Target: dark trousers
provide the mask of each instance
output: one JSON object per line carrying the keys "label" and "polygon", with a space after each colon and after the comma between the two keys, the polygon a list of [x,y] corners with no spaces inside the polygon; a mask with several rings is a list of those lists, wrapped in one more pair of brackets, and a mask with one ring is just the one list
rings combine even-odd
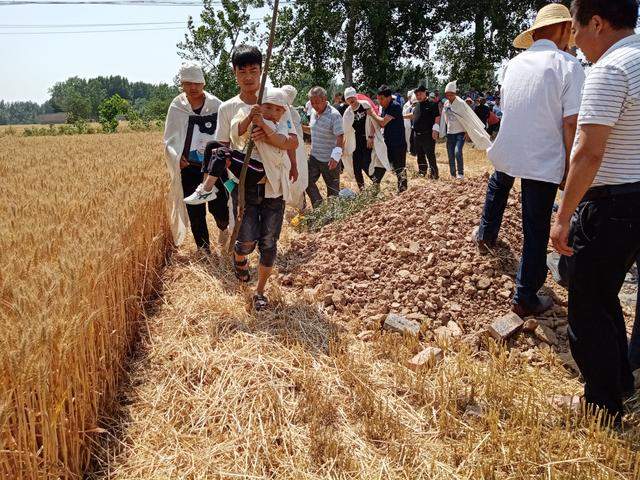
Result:
{"label": "dark trousers", "polygon": [[415,136],[415,146],[419,171],[420,174],[426,175],[430,169],[432,177],[437,178],[439,175],[436,159],[435,149],[436,143],[432,136],[432,132],[414,132]]}
{"label": "dark trousers", "polygon": [[372,176],[369,173],[372,157],[372,151],[365,146],[362,148],[357,148],[353,153],[353,166],[355,179],[360,190],[363,190],[365,186],[365,182],[363,173],[369,177],[374,184],[379,184],[385,173],[385,169],[376,167]]}
{"label": "dark trousers", "polygon": [[456,174],[464,175],[464,170],[463,149],[465,142],[465,132],[455,134],[447,134],[447,149],[450,171],[451,176],[455,178]]}
{"label": "dark trousers", "polygon": [[397,178],[398,192],[402,192],[407,190],[408,186],[406,166],[406,156],[407,152],[406,145],[398,147],[387,147],[388,160]]}
{"label": "dark trousers", "polygon": [[[547,248],[550,234],[551,218],[554,201],[557,193],[558,185],[552,183],[526,179],[521,179],[522,193],[522,210],[523,248],[521,260],[516,279],[517,286],[514,302],[530,307],[536,306],[539,301],[537,294],[538,290],[543,286],[548,271],[546,262]],[[480,226],[478,234],[478,238],[490,244],[494,243],[497,239],[510,192],[514,183],[515,178],[497,170],[489,179],[484,207]]]}
{"label": "dark trousers", "polygon": [[322,177],[326,185],[328,197],[334,196],[338,196],[340,189],[340,179],[341,167],[339,164],[335,169],[330,170],[327,162],[321,162],[311,155],[308,161],[308,168],[309,182],[307,190],[308,195],[314,208],[318,207],[322,203],[323,198],[316,184],[320,177]]}
{"label": "dark trousers", "polygon": [[628,356],[631,369],[633,371],[640,369],[640,258],[636,260],[636,265],[638,272],[638,289],[635,313],[635,318],[632,333],[629,344],[629,352]]}
{"label": "dark trousers", "polygon": [[[207,208],[213,216],[217,226],[221,230],[226,230],[229,225],[228,194],[220,179],[215,183],[218,190],[218,194],[216,199],[206,204],[196,205],[186,205],[190,223],[191,230],[196,244],[198,248],[208,248],[210,244],[210,240],[206,220],[206,214]],[[185,197],[192,194],[203,179],[203,174],[200,167],[189,165],[181,171],[181,176],[183,191]]]}
{"label": "dark trousers", "polygon": [[618,296],[628,271],[637,258],[640,251],[640,192],[585,201],[580,204],[572,220],[570,239],[574,252],[572,257],[566,258],[569,278],[569,337],[572,354],[585,380],[585,400],[590,404],[604,408],[614,415],[623,413],[623,392],[633,391],[633,378],[629,361],[626,329],[622,310]]}

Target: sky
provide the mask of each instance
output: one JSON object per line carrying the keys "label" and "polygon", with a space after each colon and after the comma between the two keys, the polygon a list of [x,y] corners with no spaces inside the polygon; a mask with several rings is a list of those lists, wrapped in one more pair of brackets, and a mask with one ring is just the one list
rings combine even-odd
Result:
{"label": "sky", "polygon": [[[55,83],[72,76],[87,77],[121,75],[132,81],[161,82],[171,83],[182,61],[177,54],[176,44],[183,40],[189,14],[198,20],[202,7],[191,6],[65,5],[0,5],[0,99],[8,101],[29,100],[41,103],[49,98],[48,89]],[[16,33],[21,31],[28,32],[86,30],[93,28],[55,28],[43,27],[21,28],[8,28],[7,25],[44,25],[138,23],[142,22],[184,22],[180,24],[140,26],[104,27],[102,29],[161,28],[180,28],[171,30],[101,33],[88,33],[29,35]]]}

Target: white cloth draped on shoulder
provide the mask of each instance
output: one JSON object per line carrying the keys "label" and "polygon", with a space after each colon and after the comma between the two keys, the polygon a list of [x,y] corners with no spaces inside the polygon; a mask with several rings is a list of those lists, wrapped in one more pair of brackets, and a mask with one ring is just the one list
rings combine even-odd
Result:
{"label": "white cloth draped on shoulder", "polygon": [[[291,164],[286,151],[268,144],[262,141],[257,141],[254,145],[260,156],[260,160],[264,167],[267,180],[265,188],[265,196],[268,198],[277,198],[281,195],[286,203],[292,202],[289,175]],[[249,112],[245,109],[241,109],[231,121],[231,132],[230,130],[231,142],[235,148],[244,150],[248,141],[248,131],[239,136],[239,125],[246,117]],[[280,122],[292,122],[289,113],[287,112]],[[281,133],[279,127],[269,122],[271,127],[275,128]]]}
{"label": "white cloth draped on shoulder", "polygon": [[447,100],[444,105],[443,114],[441,115],[440,130],[440,137],[445,138],[447,134],[447,128],[445,116],[445,111],[449,108],[463,126],[466,132],[469,136],[475,147],[481,150],[488,150],[492,145],[490,137],[486,131],[483,124],[473,110],[461,98],[456,96],[453,104]]}
{"label": "white cloth draped on shoulder", "polygon": [[[388,160],[387,150],[382,131],[379,126],[371,117],[367,116],[365,130],[367,132],[373,132],[374,140],[374,146],[369,170],[369,174],[373,175],[375,168],[383,168],[389,171],[393,170]],[[353,153],[356,147],[355,129],[353,128],[354,114],[353,108],[349,106],[346,110],[343,117],[344,141],[343,155],[342,159],[346,172],[352,176],[354,175],[353,162]],[[371,108],[370,104],[364,100],[358,100],[361,106],[367,109]]]}
{"label": "white cloth draped on shoulder", "polygon": [[305,196],[306,190],[308,186],[308,156],[304,142],[301,118],[297,110],[293,107],[289,107],[290,114],[298,137],[298,146],[296,150],[296,160],[298,172],[298,178],[296,182],[292,183],[290,187],[291,197],[291,205],[301,210],[304,208]]}
{"label": "white cloth draped on shoulder", "polygon": [[[170,177],[170,185],[167,200],[167,205],[174,244],[179,247],[185,240],[189,223],[182,186],[180,164],[180,159],[183,153],[187,133],[189,116],[195,114],[187,98],[186,94],[182,93],[173,100],[169,108],[166,121],[164,135],[165,157],[167,169]],[[219,99],[205,91],[205,102],[200,115],[211,115],[216,114],[221,103]]]}

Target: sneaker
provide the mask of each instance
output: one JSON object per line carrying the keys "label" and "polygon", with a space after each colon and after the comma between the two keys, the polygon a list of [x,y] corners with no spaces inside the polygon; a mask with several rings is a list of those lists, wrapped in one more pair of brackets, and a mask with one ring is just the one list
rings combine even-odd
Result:
{"label": "sneaker", "polygon": [[228,246],[229,240],[230,239],[228,229],[224,229],[226,230],[220,230],[218,238],[218,242],[222,249],[224,249]]}
{"label": "sneaker", "polygon": [[204,187],[201,183],[193,193],[184,199],[184,202],[189,205],[197,205],[205,203],[214,200],[217,196],[218,189],[214,186],[211,191],[205,191]]}
{"label": "sneaker", "polygon": [[478,250],[481,255],[485,255],[491,252],[495,247],[495,241],[492,242],[479,238],[479,231],[480,227],[476,226],[472,231],[471,235],[471,239],[478,249]]}
{"label": "sneaker", "polygon": [[521,303],[514,303],[512,306],[512,311],[520,317],[524,319],[525,317],[540,315],[552,308],[554,304],[552,298],[542,295],[538,295],[538,301],[536,305],[532,306]]}
{"label": "sneaker", "polygon": [[455,177],[458,179],[464,179],[464,175],[463,174],[459,174]]}

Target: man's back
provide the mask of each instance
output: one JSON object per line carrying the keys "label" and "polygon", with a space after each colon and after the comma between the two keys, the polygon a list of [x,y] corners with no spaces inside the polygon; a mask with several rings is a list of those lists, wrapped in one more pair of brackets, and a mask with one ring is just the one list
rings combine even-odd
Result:
{"label": "man's back", "polygon": [[568,54],[557,49],[556,45],[547,39],[535,42],[533,46],[510,61],[504,75],[501,97],[502,116],[501,129],[494,145],[489,151],[489,157],[496,169],[512,176],[560,184],[563,177],[566,153],[563,136],[563,119],[579,113],[581,89],[584,83],[584,72],[578,60]]}

